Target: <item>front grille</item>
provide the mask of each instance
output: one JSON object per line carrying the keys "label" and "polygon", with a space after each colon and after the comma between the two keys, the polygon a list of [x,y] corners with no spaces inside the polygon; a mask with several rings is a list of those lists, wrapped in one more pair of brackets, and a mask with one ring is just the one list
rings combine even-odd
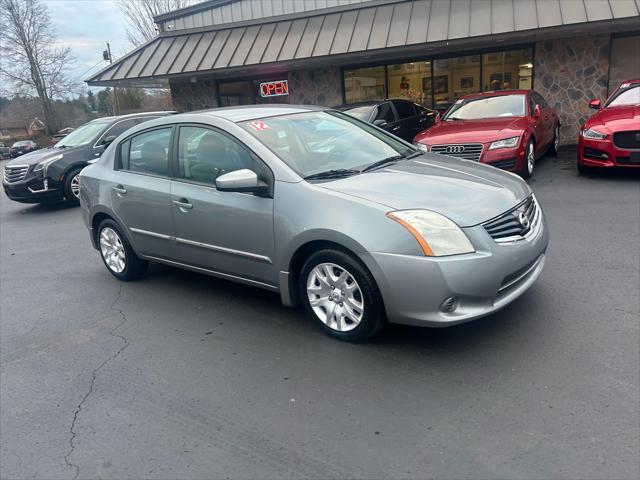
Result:
{"label": "front grille", "polygon": [[6,183],[14,183],[24,179],[25,178],[29,168],[28,166],[4,166],[4,179]]}
{"label": "front grille", "polygon": [[479,161],[482,154],[483,148],[483,144],[447,144],[443,145],[436,145],[432,146],[431,151],[435,153],[476,161]]}
{"label": "front grille", "polygon": [[640,159],[635,159],[629,156],[630,157],[623,157],[619,156],[617,157],[616,158],[616,163],[620,165],[631,165],[640,166]]}
{"label": "front grille", "polygon": [[501,169],[510,170],[516,167],[517,158],[513,157],[515,158],[511,158],[490,163],[488,165]]}
{"label": "front grille", "polygon": [[483,226],[489,235],[498,243],[504,243],[523,239],[531,232],[536,229],[540,220],[540,210],[534,196],[530,195],[525,201],[503,214],[483,224]]}
{"label": "front grille", "polygon": [[623,149],[632,150],[640,150],[640,129],[635,131],[626,131],[614,133],[613,137],[613,141],[616,147]]}

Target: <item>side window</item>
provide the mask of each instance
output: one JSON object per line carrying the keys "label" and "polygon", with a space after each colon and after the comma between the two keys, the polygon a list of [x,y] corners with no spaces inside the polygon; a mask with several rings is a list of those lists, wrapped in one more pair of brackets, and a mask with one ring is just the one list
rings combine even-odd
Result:
{"label": "side window", "polygon": [[390,102],[386,102],[379,105],[378,104],[376,116],[374,120],[383,120],[388,123],[392,123],[396,121],[392,107]]}
{"label": "side window", "polygon": [[179,128],[178,155],[178,177],[183,179],[210,184],[214,184],[217,177],[226,173],[242,169],[250,169],[256,171],[256,166],[250,152],[233,139],[217,131],[201,127],[185,126]]}
{"label": "side window", "polygon": [[537,92],[533,92],[534,102],[540,105],[541,110],[542,109],[547,107],[547,104],[543,97],[538,93]]}
{"label": "side window", "polygon": [[400,120],[415,116],[416,114],[412,104],[408,102],[398,101],[399,102],[394,102],[394,104]]}
{"label": "side window", "polygon": [[122,121],[117,123],[110,128],[102,135],[101,139],[104,139],[110,136],[114,136],[116,137],[130,128],[137,125],[133,119]]}
{"label": "side window", "polygon": [[141,133],[132,137],[120,145],[120,161],[121,169],[136,172],[164,176],[169,176],[169,153],[170,149],[172,128],[162,128]]}

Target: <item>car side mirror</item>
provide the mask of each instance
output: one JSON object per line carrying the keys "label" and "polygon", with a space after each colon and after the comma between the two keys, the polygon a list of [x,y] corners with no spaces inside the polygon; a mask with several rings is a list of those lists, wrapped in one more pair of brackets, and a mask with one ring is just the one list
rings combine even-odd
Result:
{"label": "car side mirror", "polygon": [[598,110],[601,108],[601,100],[599,99],[591,99],[588,104],[589,108],[593,109]]}
{"label": "car side mirror", "polygon": [[437,124],[441,123],[442,119],[441,113],[439,112],[438,112],[435,117],[435,124]]}
{"label": "car side mirror", "polygon": [[533,112],[533,116],[534,118],[538,118],[542,115],[540,105],[536,105]]}
{"label": "car side mirror", "polygon": [[373,125],[378,127],[380,128],[384,128],[388,123],[386,120],[382,119],[376,119],[375,121],[374,119]]}
{"label": "car side mirror", "polygon": [[106,136],[101,143],[101,145],[105,147],[105,148],[113,142],[117,137],[115,136]]}
{"label": "car side mirror", "polygon": [[257,175],[254,171],[247,169],[240,169],[219,176],[216,180],[216,187],[218,191],[232,192],[255,193],[266,193],[269,186],[259,180]]}

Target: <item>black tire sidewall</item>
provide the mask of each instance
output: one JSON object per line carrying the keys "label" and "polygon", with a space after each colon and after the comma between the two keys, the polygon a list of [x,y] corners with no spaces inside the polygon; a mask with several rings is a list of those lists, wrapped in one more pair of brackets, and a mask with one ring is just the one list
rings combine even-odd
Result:
{"label": "black tire sidewall", "polygon": [[75,197],[71,190],[71,182],[74,177],[79,174],[83,167],[81,168],[75,168],[71,170],[65,175],[64,182],[64,196],[67,201],[73,204],[79,205],[79,198]]}
{"label": "black tire sidewall", "polygon": [[[105,219],[99,224],[96,234],[96,239],[100,256],[107,270],[114,276],[120,280],[125,281],[133,280],[138,278],[143,274],[146,269],[147,262],[139,259],[133,250],[126,237],[117,223],[113,220],[109,219]],[[125,267],[123,271],[118,273],[112,270],[107,264],[102,253],[100,245],[100,236],[103,229],[108,227],[115,231],[119,237],[125,251]]]}
{"label": "black tire sidewall", "polygon": [[535,158],[535,145],[532,139],[529,139],[527,146],[526,154],[525,159],[525,163],[523,167],[519,173],[522,178],[526,180],[530,178],[533,174],[533,170],[535,170],[535,159],[534,162],[534,167],[531,173],[529,173],[528,168],[528,154],[529,150],[533,145],[534,155]]}
{"label": "black tire sidewall", "polygon": [[[356,342],[368,339],[380,330],[386,322],[386,317],[382,300],[379,290],[371,274],[361,262],[348,253],[334,249],[324,249],[311,254],[304,263],[298,278],[298,290],[301,301],[308,315],[324,332],[333,337],[345,341]],[[330,328],[319,319],[310,305],[306,291],[307,280],[310,272],[318,265],[323,263],[332,263],[346,269],[356,280],[362,293],[364,305],[364,315],[359,325],[351,331],[345,332],[339,332]]]}

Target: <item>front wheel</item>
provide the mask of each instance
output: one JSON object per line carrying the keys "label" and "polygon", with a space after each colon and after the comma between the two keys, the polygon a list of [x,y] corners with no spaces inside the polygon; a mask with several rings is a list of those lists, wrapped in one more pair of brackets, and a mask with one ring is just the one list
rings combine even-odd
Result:
{"label": "front wheel", "polygon": [[525,179],[529,179],[533,173],[535,162],[535,151],[533,139],[530,139],[526,150],[525,164],[519,173],[521,177]]}
{"label": "front wheel", "polygon": [[126,238],[121,232],[120,228],[116,222],[110,219],[106,219],[100,223],[97,231],[99,248],[103,262],[111,274],[120,280],[124,281],[128,281],[136,279],[142,276],[146,271],[149,262],[140,259],[135,253]]}
{"label": "front wheel", "polygon": [[79,204],[80,188],[80,173],[83,168],[78,168],[71,171],[65,176],[64,185],[64,195],[66,200],[73,204],[77,205]]}
{"label": "front wheel", "polygon": [[306,311],[316,324],[332,337],[342,340],[356,342],[368,339],[380,330],[386,322],[383,303],[375,281],[371,275],[359,261],[343,251],[332,249],[325,249],[312,254],[303,265],[299,279],[299,292]]}

